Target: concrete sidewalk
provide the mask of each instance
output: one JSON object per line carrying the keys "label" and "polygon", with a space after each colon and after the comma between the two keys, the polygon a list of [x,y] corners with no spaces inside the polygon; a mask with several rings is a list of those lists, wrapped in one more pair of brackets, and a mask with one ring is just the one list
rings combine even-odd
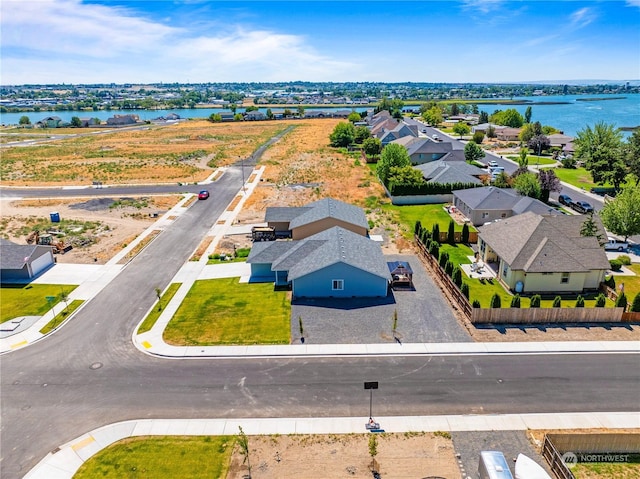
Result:
{"label": "concrete sidewalk", "polygon": [[[162,435],[224,435],[237,436],[240,425],[247,435],[320,434],[337,434],[366,433],[365,424],[368,418],[362,417],[336,417],[332,418],[271,418],[241,419],[146,419],[126,421],[105,426],[89,432],[57,448],[55,453],[50,453],[25,475],[25,479],[71,479],[81,465],[101,450],[117,441],[128,437]],[[640,412],[613,412],[609,413],[517,414],[493,415],[458,415],[399,417],[375,417],[383,430],[390,433],[423,432],[492,431],[558,429],[621,429],[640,428]]]}

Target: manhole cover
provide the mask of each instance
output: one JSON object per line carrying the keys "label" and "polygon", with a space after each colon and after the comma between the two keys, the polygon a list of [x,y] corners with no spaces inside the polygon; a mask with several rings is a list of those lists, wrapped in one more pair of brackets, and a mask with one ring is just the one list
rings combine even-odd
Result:
{"label": "manhole cover", "polygon": [[99,369],[104,365],[100,362],[94,362],[90,367],[90,369],[95,370]]}

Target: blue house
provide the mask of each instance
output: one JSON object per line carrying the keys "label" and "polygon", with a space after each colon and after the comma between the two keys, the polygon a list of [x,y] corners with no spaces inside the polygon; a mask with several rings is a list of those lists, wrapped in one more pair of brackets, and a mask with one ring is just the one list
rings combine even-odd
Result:
{"label": "blue house", "polygon": [[274,282],[276,286],[291,286],[292,298],[309,297],[338,297],[342,298],[361,297],[386,297],[388,290],[390,273],[379,244],[366,237],[336,226],[304,239],[291,241],[261,242],[254,244],[246,261],[251,264],[251,281],[260,282]]}

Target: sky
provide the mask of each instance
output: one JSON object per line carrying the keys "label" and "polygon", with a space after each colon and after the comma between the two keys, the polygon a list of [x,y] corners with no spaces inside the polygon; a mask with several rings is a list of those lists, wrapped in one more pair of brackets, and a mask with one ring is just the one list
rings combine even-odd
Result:
{"label": "sky", "polygon": [[99,83],[341,81],[488,83],[577,80],[636,80],[640,78],[640,0],[558,1],[449,0],[381,1],[307,1],[163,0],[1,0],[0,5],[0,85],[63,83]]}

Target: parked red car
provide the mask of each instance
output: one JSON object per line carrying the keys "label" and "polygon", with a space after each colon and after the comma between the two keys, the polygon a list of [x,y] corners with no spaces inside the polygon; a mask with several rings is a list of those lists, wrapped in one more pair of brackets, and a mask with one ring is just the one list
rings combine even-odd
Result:
{"label": "parked red car", "polygon": [[199,200],[205,200],[209,198],[209,193],[207,190],[203,190],[199,192],[198,197]]}

